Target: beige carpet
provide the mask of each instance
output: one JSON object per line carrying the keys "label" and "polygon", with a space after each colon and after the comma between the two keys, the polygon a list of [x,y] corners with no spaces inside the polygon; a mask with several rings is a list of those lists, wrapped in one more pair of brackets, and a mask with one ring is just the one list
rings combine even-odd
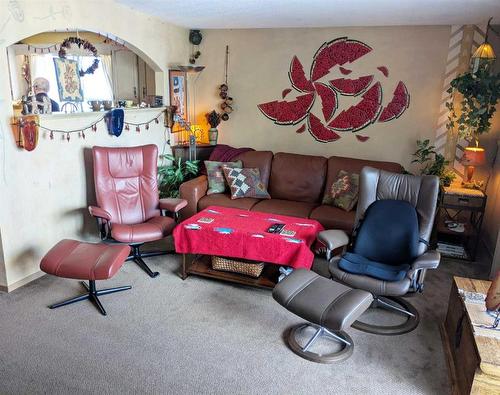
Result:
{"label": "beige carpet", "polygon": [[77,393],[274,394],[326,393],[331,394],[447,394],[449,386],[438,326],[446,311],[451,275],[456,268],[444,262],[440,270],[429,273],[424,294],[411,299],[422,315],[422,322],[414,332],[399,337],[382,337],[349,330],[356,347],[350,360],[334,365],[315,364],[299,358],[285,346],[282,336],[285,329],[301,320],[284,309],[273,300],[269,291],[247,288],[191,276],[184,282],[176,275],[180,259],[176,256],[149,258],[152,268],[162,273],[157,279],[150,279],[134,263],[127,263],[112,280],[98,283],[98,287],[131,284],[133,290],[101,297],[109,316],[102,317],[90,302],[83,302],[54,310],[46,308],[49,304],[75,295],[83,291],[77,281],[46,276],[10,294],[0,294],[0,394],[48,393],[55,394]]}

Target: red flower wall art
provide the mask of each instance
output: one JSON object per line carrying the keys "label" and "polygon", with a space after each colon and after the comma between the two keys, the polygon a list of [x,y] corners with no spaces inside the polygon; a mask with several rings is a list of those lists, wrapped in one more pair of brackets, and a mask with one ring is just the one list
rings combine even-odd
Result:
{"label": "red flower wall art", "polygon": [[[375,79],[381,74],[387,79],[390,73],[385,65],[376,68],[380,73],[352,78],[345,77],[333,79],[328,79],[329,74],[337,67],[340,73],[344,76],[351,74],[352,70],[344,67],[371,52],[372,48],[362,42],[342,37],[323,44],[313,57],[309,78],[305,74],[304,67],[296,55],[292,59],[288,75],[293,89],[288,88],[283,90],[281,101],[276,100],[257,105],[260,111],[277,125],[294,125],[304,122],[295,132],[302,133],[307,129],[316,140],[324,143],[338,140],[342,135],[336,132],[350,132],[355,133],[376,122],[388,122],[400,117],[408,107],[410,98],[407,88],[403,82],[399,80],[391,100],[384,108],[382,104],[382,87],[380,82]],[[359,97],[358,102],[336,114],[341,96]],[[322,111],[322,118],[310,112],[318,96]],[[285,100],[285,96],[294,91],[299,94],[293,99]],[[369,137],[356,134],[357,141],[366,142]],[[326,82],[318,82],[321,78]]]}

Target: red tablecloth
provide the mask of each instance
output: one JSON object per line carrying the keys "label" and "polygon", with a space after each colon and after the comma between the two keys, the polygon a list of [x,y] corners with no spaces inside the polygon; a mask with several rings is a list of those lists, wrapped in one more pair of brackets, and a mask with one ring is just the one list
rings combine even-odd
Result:
{"label": "red tablecloth", "polygon": [[[313,261],[314,255],[310,248],[316,239],[317,233],[323,229],[322,225],[314,220],[229,208],[211,206],[179,224],[173,231],[176,253],[204,254],[246,259],[290,266],[294,268],[311,268]],[[292,235],[274,234],[266,232],[273,223],[285,223],[284,230],[296,232]]]}

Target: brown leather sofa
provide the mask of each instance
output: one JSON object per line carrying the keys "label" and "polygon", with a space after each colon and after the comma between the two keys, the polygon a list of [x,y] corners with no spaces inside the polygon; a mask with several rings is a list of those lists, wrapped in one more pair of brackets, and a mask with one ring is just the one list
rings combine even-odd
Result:
{"label": "brown leather sofa", "polygon": [[339,229],[350,231],[354,223],[355,215],[355,209],[348,212],[333,206],[321,204],[325,189],[330,187],[340,170],[359,173],[364,166],[368,166],[392,172],[402,172],[402,166],[396,163],[365,160],[334,156],[327,158],[320,156],[301,155],[288,153],[278,153],[274,154],[270,151],[249,151],[237,156],[232,160],[241,160],[244,167],[257,167],[272,199],[264,200],[249,198],[231,199],[229,193],[206,195],[208,187],[207,182],[207,177],[203,175],[182,184],[180,188],[180,194],[182,198],[187,200],[188,204],[181,212],[181,217],[185,219],[209,206],[213,205],[238,208],[246,210],[274,213],[318,220],[327,229]]}

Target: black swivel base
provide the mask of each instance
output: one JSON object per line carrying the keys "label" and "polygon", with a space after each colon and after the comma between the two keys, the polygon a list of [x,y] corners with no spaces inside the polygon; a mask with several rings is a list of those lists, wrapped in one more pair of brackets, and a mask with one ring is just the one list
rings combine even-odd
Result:
{"label": "black swivel base", "polygon": [[82,281],[81,283],[87,291],[87,293],[81,295],[58,303],[49,306],[50,309],[54,309],[60,307],[78,302],[85,300],[90,300],[96,307],[100,311],[102,315],[107,315],[107,314],[98,297],[104,295],[127,290],[131,289],[131,286],[124,286],[104,289],[100,290],[96,290],[95,280],[90,280],[88,285]]}
{"label": "black swivel base", "polygon": [[154,256],[164,254],[160,252],[158,253],[155,252],[151,253],[146,253],[142,254],[140,250],[141,243],[137,245],[131,245],[132,251],[131,255],[127,259],[127,261],[132,260],[152,278],[159,276],[160,272],[153,272],[145,262],[144,263],[143,257]]}

